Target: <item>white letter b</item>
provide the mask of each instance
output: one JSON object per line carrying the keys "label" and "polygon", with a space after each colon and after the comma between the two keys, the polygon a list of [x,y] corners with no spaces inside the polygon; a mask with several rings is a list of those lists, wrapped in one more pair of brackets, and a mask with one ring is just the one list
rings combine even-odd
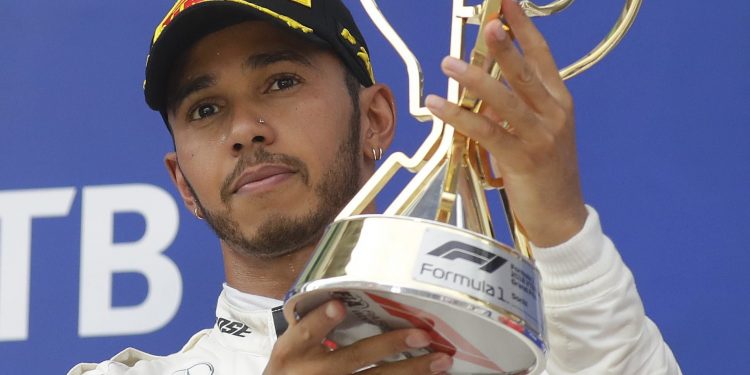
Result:
{"label": "white letter b", "polygon": [[[157,330],[167,324],[178,310],[182,294],[182,281],[179,269],[171,259],[162,254],[173,241],[177,233],[179,221],[178,209],[172,197],[160,187],[142,184],[90,187],[83,188],[80,291],[79,336],[84,337],[148,333]],[[148,283],[148,295],[140,305],[112,307],[112,274],[126,272],[143,274]],[[145,232],[142,238],[134,242],[124,243],[114,243],[114,213],[137,213],[145,219]]]}

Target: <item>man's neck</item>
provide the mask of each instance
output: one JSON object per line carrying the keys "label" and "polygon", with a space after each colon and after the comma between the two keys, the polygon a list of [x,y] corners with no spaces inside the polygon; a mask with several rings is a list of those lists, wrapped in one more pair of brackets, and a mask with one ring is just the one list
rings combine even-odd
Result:
{"label": "man's neck", "polygon": [[244,255],[234,250],[222,242],[226,281],[228,285],[242,292],[281,300],[292,285],[308,261],[317,244],[309,245],[288,255],[271,259],[265,259]]}
{"label": "man's neck", "polygon": [[[266,259],[244,255],[229,246],[222,240],[221,245],[223,255],[226,281],[228,285],[242,292],[281,300],[292,286],[312,255],[322,235],[316,241],[292,253],[278,258]],[[361,213],[366,214],[372,214],[376,212],[375,202],[371,202]],[[361,184],[366,181],[367,175]]]}

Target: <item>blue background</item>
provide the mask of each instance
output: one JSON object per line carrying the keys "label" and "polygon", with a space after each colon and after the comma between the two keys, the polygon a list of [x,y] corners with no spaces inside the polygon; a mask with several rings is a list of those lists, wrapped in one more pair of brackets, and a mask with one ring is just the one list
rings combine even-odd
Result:
{"label": "blue background", "polygon": [[[719,2],[662,0],[646,2],[631,33],[611,55],[590,71],[568,82],[576,100],[579,153],[586,200],[600,212],[605,230],[611,236],[634,273],[649,316],[658,324],[686,374],[714,373],[741,374],[749,369],[750,305],[744,297],[750,283],[747,268],[750,257],[745,247],[750,211],[747,185],[750,180],[750,73],[750,3],[742,1]],[[25,341],[0,342],[0,374],[60,374],[79,361],[102,361],[129,345],[160,355],[178,350],[194,331],[212,325],[215,303],[223,278],[218,244],[209,229],[181,207],[179,235],[167,252],[182,271],[184,290],[180,311],[167,326],[152,334],[84,339],[77,337],[81,218],[81,188],[92,185],[145,183],[163,186],[176,197],[161,161],[172,145],[158,115],[146,108],[141,91],[146,50],[154,28],[173,3],[167,0],[92,1],[84,0],[59,2],[31,0],[0,3],[0,191],[72,186],[79,190],[68,217],[33,221],[29,339]],[[382,1],[381,7],[423,62],[428,92],[445,93],[445,81],[436,66],[447,51],[449,2],[445,0]],[[540,22],[561,65],[582,54],[606,33],[620,11],[620,2],[579,1],[563,14]],[[358,3],[349,2],[370,46],[378,80],[392,84],[397,95],[400,114],[398,149],[410,151],[420,142],[428,127],[408,117],[404,66],[365,16]],[[137,274],[115,276],[115,304],[139,304],[146,295],[147,282]],[[133,241],[142,236],[145,222],[134,215],[117,217],[116,240]]]}

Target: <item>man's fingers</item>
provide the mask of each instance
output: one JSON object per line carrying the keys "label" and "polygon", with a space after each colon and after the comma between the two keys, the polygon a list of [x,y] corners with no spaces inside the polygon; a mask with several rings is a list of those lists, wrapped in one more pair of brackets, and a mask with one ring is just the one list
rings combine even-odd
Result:
{"label": "man's fingers", "polygon": [[453,366],[453,361],[451,357],[444,353],[432,353],[430,354],[395,362],[392,362],[357,373],[367,375],[402,375],[423,374],[427,375],[442,374],[446,373]]}
{"label": "man's fingers", "polygon": [[477,114],[467,110],[436,95],[430,95],[426,98],[425,103],[429,110],[448,124],[452,125],[461,133],[468,137],[479,141],[486,149],[498,149],[511,147],[514,142],[513,137],[519,133],[526,131],[523,126],[516,128],[512,119],[514,117],[504,117],[504,114],[494,115],[509,119],[509,129],[503,129],[501,123],[494,123],[488,118],[481,114]]}
{"label": "man's fingers", "polygon": [[485,105],[493,108],[494,112],[507,120],[517,122],[528,110],[528,106],[499,81],[490,78],[488,74],[482,68],[469,64],[462,60],[451,57],[447,57],[442,60],[441,67],[444,73],[450,77],[458,81],[463,87],[467,89],[475,96],[483,99]]}
{"label": "man's fingers", "polygon": [[[504,16],[510,27],[522,50],[524,55],[532,64],[547,88],[553,95],[559,99],[562,95],[567,95],[567,90],[562,80],[559,76],[558,68],[553,58],[546,40],[533,23],[525,14],[523,10],[514,0],[503,0],[502,7]],[[488,30],[488,35],[491,40],[495,40],[494,30]]]}
{"label": "man's fingers", "polygon": [[[445,73],[458,81],[473,94],[483,99],[484,106],[491,108],[493,113],[502,119],[514,124],[514,135],[524,138],[533,132],[534,113],[524,101],[500,82],[490,78],[488,74],[478,67],[469,64],[461,60],[450,57],[446,57],[443,61],[442,67]],[[440,117],[452,124],[471,115],[462,113],[452,107],[445,107],[443,113]],[[479,132],[488,130],[494,134],[494,129],[482,127],[481,123],[477,122]],[[427,106],[438,104],[434,100]]]}
{"label": "man's fingers", "polygon": [[[341,347],[335,350],[326,349],[322,342],[326,335],[344,319],[345,311],[342,302],[333,300],[328,302],[313,310],[298,321],[291,324],[289,329],[281,336],[274,347],[269,363],[264,374],[308,373],[313,374],[350,374],[361,369],[380,364],[388,358],[396,356],[409,350],[425,348],[430,345],[431,339],[428,333],[417,328],[396,330],[363,339],[351,345]],[[452,364],[450,357],[441,353],[431,353],[417,360],[397,361],[405,363],[392,367],[387,363],[382,366],[393,370],[380,373],[377,369],[367,373],[410,374],[432,374],[447,370]]]}
{"label": "man's fingers", "polygon": [[505,79],[515,94],[522,98],[524,102],[537,112],[542,113],[543,109],[555,104],[555,98],[550,94],[542,81],[536,68],[528,62],[526,57],[519,52],[508,33],[503,29],[502,24],[499,20],[493,20],[486,27],[486,40],[495,60],[500,65]]}
{"label": "man's fingers", "polygon": [[340,301],[332,300],[318,307],[310,312],[297,322],[291,322],[289,329],[278,339],[293,347],[301,349],[313,347],[320,348],[323,341],[330,331],[343,320],[345,313],[344,307]]}
{"label": "man's fingers", "polygon": [[413,349],[417,349],[427,347],[430,343],[430,336],[424,331],[417,329],[402,329],[392,331],[363,339],[351,345],[337,349],[330,354],[340,366],[343,371],[353,372],[357,370],[380,362],[387,358],[404,352]]}

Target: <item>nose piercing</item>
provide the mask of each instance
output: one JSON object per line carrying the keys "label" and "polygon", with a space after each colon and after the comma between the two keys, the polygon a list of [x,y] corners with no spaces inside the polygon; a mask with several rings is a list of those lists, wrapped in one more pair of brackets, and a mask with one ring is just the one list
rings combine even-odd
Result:
{"label": "nose piercing", "polygon": [[260,116],[257,120],[257,123],[260,125],[262,125],[266,123],[266,121],[261,117]]}

